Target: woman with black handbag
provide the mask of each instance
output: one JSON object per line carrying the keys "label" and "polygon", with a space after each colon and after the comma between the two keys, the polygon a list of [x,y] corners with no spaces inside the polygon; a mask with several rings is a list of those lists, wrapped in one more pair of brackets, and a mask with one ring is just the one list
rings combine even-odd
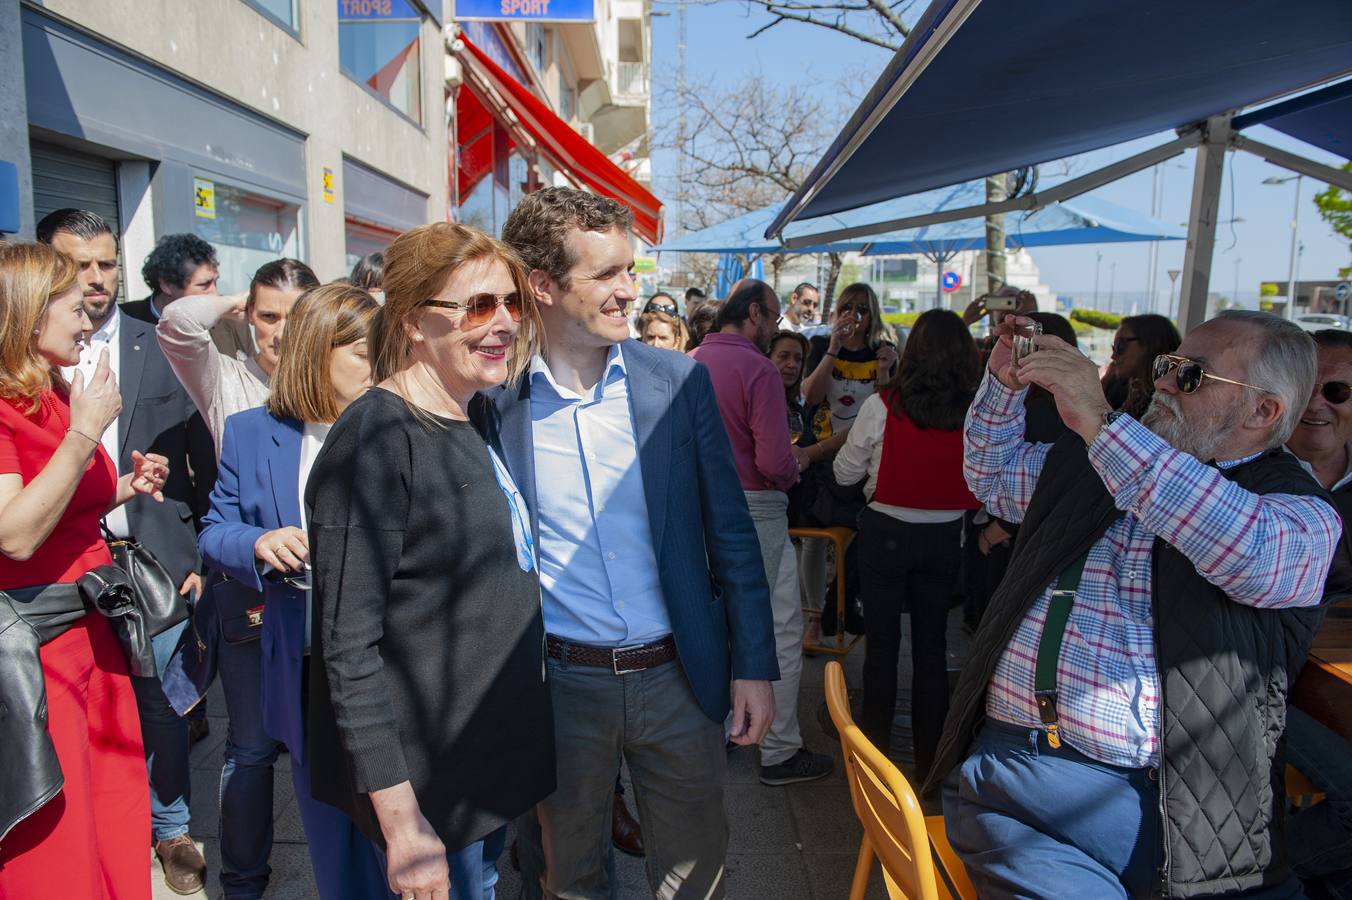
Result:
{"label": "woman with black handbag", "polygon": [[919,317],[907,341],[894,382],[864,402],[833,467],[840,483],[854,483],[866,477],[867,506],[859,517],[858,552],[867,644],[861,729],[886,754],[895,715],[901,613],[911,614],[912,710],[916,775],[922,779],[931,765],[948,706],[945,633],[950,599],[955,591],[960,568],[960,546],[964,511],[979,507],[963,479],[962,427],[981,375],[981,360],[972,336],[956,313],[932,309]]}
{"label": "woman with black handbag", "polygon": [[[237,413],[226,420],[218,478],[198,545],[205,562],[226,577],[213,589],[221,613],[222,663],[229,677],[226,685],[232,733],[240,748],[222,772],[221,844],[232,865],[221,873],[227,896],[260,896],[266,886],[271,843],[273,764],[282,743],[290,750],[292,779],[321,898],[378,898],[389,894],[376,849],[344,813],[312,797],[303,695],[309,648],[309,549],[302,498],[309,473],[334,421],[371,383],[365,340],[379,306],[363,289],[335,283],[304,292],[293,307],[266,406]],[[250,629],[262,638],[244,649]]]}
{"label": "woman with black handbag", "polygon": [[67,385],[58,368],[77,364],[90,325],[73,260],[43,244],[0,244],[0,709],[0,742],[6,761],[0,772],[0,897],[64,896],[112,900],[151,897],[147,847],[150,831],[149,799],[137,709],[122,648],[104,616],[89,614],[75,581],[112,561],[98,525],[104,512],[142,493],[158,498],[168,472],[165,457],[133,453],[134,470],[120,479],[99,438],[118,416],[122,401],[105,352],[88,382],[78,372]]}

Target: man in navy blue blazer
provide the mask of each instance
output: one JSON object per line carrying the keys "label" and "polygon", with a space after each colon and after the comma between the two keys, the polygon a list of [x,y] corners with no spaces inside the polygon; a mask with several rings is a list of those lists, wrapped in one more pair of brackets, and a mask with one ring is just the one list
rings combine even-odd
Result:
{"label": "man in navy blue blazer", "polygon": [[524,258],[546,334],[546,349],[521,381],[494,394],[497,428],[510,469],[529,506],[540,566],[548,672],[556,730],[558,790],[535,810],[545,850],[541,886],[547,897],[609,898],[607,861],[614,778],[622,757],[629,765],[643,828],[651,889],[659,897],[723,897],[727,827],[723,804],[725,724],[731,710],[730,740],[743,745],[758,744],[773,718],[771,683],[778,675],[770,602],[760,551],[707,370],[683,355],[630,341],[626,310],[635,299],[630,211],[614,201],[569,188],[549,188],[527,196],[508,217],[502,238]]}

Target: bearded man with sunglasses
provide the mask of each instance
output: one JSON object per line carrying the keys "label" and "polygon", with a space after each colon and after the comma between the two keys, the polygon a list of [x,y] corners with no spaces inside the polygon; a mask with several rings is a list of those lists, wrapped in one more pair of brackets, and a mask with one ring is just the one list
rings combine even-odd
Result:
{"label": "bearded man with sunglasses", "polygon": [[[628,765],[640,811],[650,888],[656,897],[722,898],[728,829],[724,812],[725,720],[732,712],[730,739],[741,745],[759,744],[774,716],[770,681],[779,678],[768,584],[757,538],[707,368],[683,355],[628,340],[626,308],[636,300],[631,212],[615,201],[570,188],[548,188],[526,196],[506,220],[502,238],[523,257],[545,329],[544,349],[523,379],[492,394],[507,464],[529,507],[538,555],[557,758],[557,790],[519,823],[523,882],[550,897],[607,899],[612,893],[607,863],[614,780],[622,758]],[[536,872],[538,848],[543,847],[544,873]]]}
{"label": "bearded man with sunglasses", "polygon": [[[1327,494],[1282,447],[1304,409],[1315,379],[1314,344],[1297,326],[1263,313],[1227,312],[1193,330],[1176,353],[1156,359],[1154,400],[1140,421],[1110,409],[1093,363],[1053,336],[1036,337],[1036,351],[1011,361],[1011,335],[1028,321],[1007,316],[965,427],[965,474],[972,491],[1001,518],[1023,523],[1007,575],[992,599],[960,679],[927,790],[942,788],[948,836],[982,897],[1300,897],[1300,887],[1284,860],[1279,742],[1289,693],[1323,613],[1328,572],[1342,526]],[[1024,443],[1022,393],[1028,383],[1050,390],[1071,432],[1052,445]],[[1346,591],[1345,570],[1326,590]]]}

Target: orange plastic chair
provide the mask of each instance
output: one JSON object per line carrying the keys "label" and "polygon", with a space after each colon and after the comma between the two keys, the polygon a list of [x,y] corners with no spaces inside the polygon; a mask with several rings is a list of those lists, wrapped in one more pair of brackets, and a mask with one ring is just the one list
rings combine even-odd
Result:
{"label": "orange plastic chair", "polygon": [[[826,540],[834,544],[836,560],[836,585],[837,629],[833,645],[823,642],[815,644],[804,642],[804,649],[812,652],[828,654],[843,658],[863,639],[863,635],[857,635],[847,642],[844,626],[847,600],[844,573],[844,562],[846,548],[855,535],[855,530],[844,527],[818,528],[803,527],[789,529],[790,538],[812,538]],[[802,607],[808,621],[821,618],[821,610],[809,607]]]}
{"label": "orange plastic chair", "polygon": [[902,774],[863,734],[852,719],[843,669],[838,661],[830,661],[825,668],[825,690],[828,709],[840,737],[854,810],[864,829],[849,900],[863,900],[875,857],[880,862],[888,895],[895,900],[975,900],[976,894],[944,834],[942,816],[924,817],[915,793]]}

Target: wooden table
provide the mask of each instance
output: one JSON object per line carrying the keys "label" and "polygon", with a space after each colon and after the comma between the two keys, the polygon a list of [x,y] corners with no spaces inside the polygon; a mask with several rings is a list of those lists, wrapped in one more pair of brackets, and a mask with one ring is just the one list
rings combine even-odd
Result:
{"label": "wooden table", "polygon": [[1352,606],[1345,604],[1332,608],[1315,639],[1306,665],[1293,690],[1292,703],[1348,740],[1352,742]]}

